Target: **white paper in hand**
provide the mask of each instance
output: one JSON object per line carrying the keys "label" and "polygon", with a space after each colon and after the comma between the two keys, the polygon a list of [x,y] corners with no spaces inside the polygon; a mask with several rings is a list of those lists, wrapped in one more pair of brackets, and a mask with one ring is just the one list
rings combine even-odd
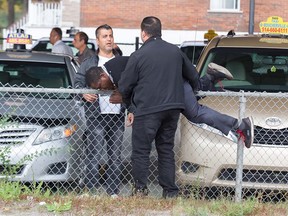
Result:
{"label": "white paper in hand", "polygon": [[113,104],[109,102],[110,95],[100,95],[99,98],[99,102],[100,106],[101,114],[120,114],[121,104]]}

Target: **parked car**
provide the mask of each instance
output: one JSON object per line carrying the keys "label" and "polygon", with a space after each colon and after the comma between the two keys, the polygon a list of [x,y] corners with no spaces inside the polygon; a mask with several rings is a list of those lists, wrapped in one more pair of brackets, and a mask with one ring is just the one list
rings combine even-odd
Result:
{"label": "parked car", "polygon": [[[25,49],[24,44],[15,49],[7,50],[4,52],[0,52],[0,88],[4,87],[0,93],[0,178],[7,178],[24,182],[78,182],[81,178],[85,168],[83,164],[83,153],[84,143],[83,136],[86,126],[84,112],[84,108],[80,100],[72,97],[76,94],[66,93],[61,93],[60,91],[74,86],[74,77],[80,67],[73,57],[67,55],[33,51]],[[130,177],[131,129],[127,127],[124,135],[122,156],[123,162],[123,182],[129,181]],[[107,160],[107,156],[105,150],[100,162],[102,165],[99,171],[104,179]],[[8,120],[8,125],[3,121]]]}
{"label": "parked car", "polygon": [[[234,80],[224,80],[222,83],[226,92],[255,92],[265,93],[288,92],[288,37],[282,35],[261,34],[257,35],[217,36],[205,47],[197,64],[197,69],[201,76],[205,74],[209,63],[213,62],[227,68],[234,76]],[[242,188],[247,189],[272,190],[288,190],[288,139],[287,98],[268,97],[247,97],[245,116],[254,116],[254,143],[250,149],[244,149]],[[236,172],[237,145],[231,136],[225,136],[219,131],[204,124],[193,124],[183,117],[181,121],[181,142],[177,175],[178,183],[182,186],[196,186],[209,188],[216,187],[232,188],[235,186]],[[207,96],[200,99],[199,102],[220,112],[239,118],[239,98],[216,96]],[[223,91],[220,85],[216,85],[216,91]]]}
{"label": "parked car", "polygon": [[202,51],[207,44],[207,42],[205,41],[185,41],[179,46],[181,50],[185,53],[192,63],[192,64],[196,65],[199,58],[202,52]]}
{"label": "parked car", "polygon": [[[49,40],[49,37],[42,37],[33,44],[31,49],[34,51],[51,52],[52,48],[52,45]],[[78,51],[79,50],[75,48],[72,42],[73,42],[73,38],[67,37],[63,37],[62,40],[64,43],[71,47],[74,55],[75,56]],[[95,51],[97,48],[96,41],[91,39],[90,38],[87,44],[87,47],[92,50]]]}
{"label": "parked car", "polygon": [[0,91],[0,116],[1,120],[0,129],[0,178],[8,178],[25,182],[40,181],[47,182],[76,181],[79,177],[80,169],[80,161],[83,131],[85,127],[85,123],[82,114],[83,112],[81,107],[71,94],[64,93],[60,93],[59,90],[50,92],[40,91],[43,87],[47,89],[56,88],[66,88],[73,85],[75,73],[78,71],[78,65],[72,56],[21,50],[8,50],[4,52],[0,52],[0,81],[1,87],[15,87],[11,91],[5,90]]}
{"label": "parked car", "polygon": [[[50,41],[49,37],[42,37],[32,44],[32,48],[30,48],[34,51],[51,52],[52,48],[53,45],[50,42]],[[78,51],[78,49],[74,47],[73,43],[72,43],[74,39],[74,35],[80,30],[73,28],[71,28],[66,31],[66,33],[70,36],[68,37],[62,37],[62,41],[66,44],[71,47],[74,55],[75,56]],[[95,52],[97,49],[97,44],[95,39],[89,39],[87,45],[87,47]]]}

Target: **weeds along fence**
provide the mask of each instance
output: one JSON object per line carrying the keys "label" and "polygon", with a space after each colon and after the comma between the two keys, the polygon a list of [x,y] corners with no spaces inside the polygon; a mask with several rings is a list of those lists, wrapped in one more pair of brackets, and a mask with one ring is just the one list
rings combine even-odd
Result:
{"label": "weeds along fence", "polygon": [[[0,112],[1,116],[0,141],[0,173],[3,180],[15,180],[23,182],[39,182],[51,185],[64,193],[71,191],[79,192],[89,181],[93,182],[93,176],[87,174],[93,164],[94,169],[93,174],[98,175],[99,181],[96,186],[101,193],[106,193],[110,160],[119,160],[121,170],[120,195],[125,196],[130,195],[132,183],[131,172],[131,127],[125,127],[122,144],[116,147],[121,149],[120,158],[114,155],[111,159],[107,153],[113,145],[104,141],[93,157],[88,156],[90,150],[86,135],[86,118],[82,100],[78,98],[84,93],[101,93],[109,96],[110,92],[82,89],[60,89],[26,86],[16,87],[0,87]],[[288,123],[287,109],[288,105],[288,94],[282,93],[212,92],[199,92],[199,102],[223,113],[239,119],[248,116],[253,116],[254,122],[254,145],[248,149],[244,147],[242,141],[237,142],[237,138],[232,132],[226,136],[216,129],[203,124],[195,124],[188,121],[185,117],[181,116],[175,138],[176,180],[184,195],[210,199],[221,196],[230,197],[239,202],[245,197],[254,196],[267,200],[280,201],[286,198],[288,175],[288,133],[287,129]],[[153,144],[150,157],[149,188],[151,196],[162,196],[162,190],[158,184],[157,153]],[[117,133],[104,135],[105,140]],[[109,120],[106,124],[112,127],[114,123]],[[102,121],[108,121],[104,117]]]}

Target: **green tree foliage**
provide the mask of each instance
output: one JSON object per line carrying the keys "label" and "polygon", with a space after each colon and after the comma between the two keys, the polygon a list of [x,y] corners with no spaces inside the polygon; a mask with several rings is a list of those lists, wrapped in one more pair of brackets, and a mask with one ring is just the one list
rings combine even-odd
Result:
{"label": "green tree foliage", "polygon": [[12,24],[20,17],[27,13],[28,9],[28,0],[0,0],[0,13],[1,15],[0,20],[2,20],[2,22],[0,22],[0,27],[7,27]]}
{"label": "green tree foliage", "polygon": [[[29,0],[0,0],[0,28],[5,28],[11,25],[12,24],[28,12],[28,4]],[[50,2],[59,2],[62,0],[32,0],[33,3]]]}

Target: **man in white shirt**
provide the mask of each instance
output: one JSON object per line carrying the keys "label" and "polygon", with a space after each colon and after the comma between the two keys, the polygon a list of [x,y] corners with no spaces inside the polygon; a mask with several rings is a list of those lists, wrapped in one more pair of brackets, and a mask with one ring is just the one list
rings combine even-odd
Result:
{"label": "man in white shirt", "polygon": [[49,40],[50,38],[50,42],[53,46],[52,49],[52,53],[60,53],[67,54],[73,56],[73,52],[71,48],[62,41],[62,30],[60,28],[56,27],[55,27],[51,30]]}
{"label": "man in white shirt", "polygon": [[[106,171],[107,176],[106,183],[106,192],[112,197],[117,197],[119,193],[119,189],[121,181],[121,175],[122,163],[121,156],[123,136],[125,125],[125,107],[120,104],[116,105],[109,102],[109,95],[87,94],[81,94],[81,99],[84,103],[86,122],[86,129],[85,133],[86,137],[85,146],[86,150],[85,161],[86,171],[84,179],[84,186],[91,191],[92,191],[99,187],[99,172],[100,160],[103,155],[103,151],[107,151],[108,163],[108,167]],[[96,54],[82,62],[79,70],[75,77],[75,88],[88,88],[85,78],[87,71],[91,68],[97,66],[103,66],[105,63],[119,54],[113,49],[114,43],[113,30],[109,25],[105,24],[98,27],[95,32],[98,49]],[[104,144],[106,140],[107,146],[106,150]]]}

